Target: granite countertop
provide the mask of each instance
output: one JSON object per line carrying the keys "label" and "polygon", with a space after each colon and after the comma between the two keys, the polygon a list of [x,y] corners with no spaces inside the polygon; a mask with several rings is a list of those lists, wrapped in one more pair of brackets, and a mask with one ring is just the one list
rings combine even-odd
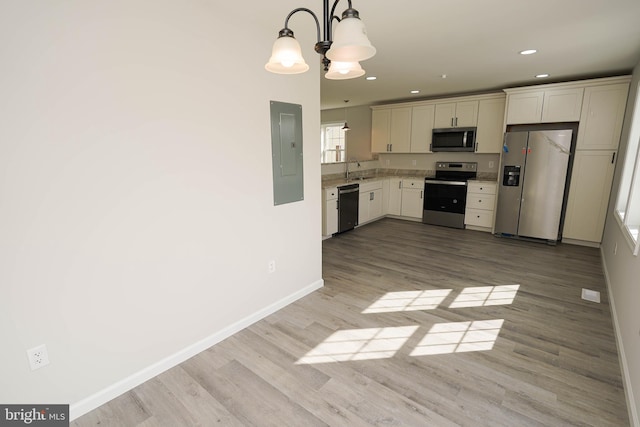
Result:
{"label": "granite countertop", "polygon": [[[364,183],[379,179],[383,179],[391,177],[406,179],[414,179],[435,178],[435,171],[425,170],[388,169],[371,169],[364,171],[351,173],[352,177],[347,181],[344,173],[323,176],[321,185],[323,189],[333,187],[337,187],[348,184]],[[479,172],[475,181],[483,181],[497,183],[497,173],[487,173]]]}

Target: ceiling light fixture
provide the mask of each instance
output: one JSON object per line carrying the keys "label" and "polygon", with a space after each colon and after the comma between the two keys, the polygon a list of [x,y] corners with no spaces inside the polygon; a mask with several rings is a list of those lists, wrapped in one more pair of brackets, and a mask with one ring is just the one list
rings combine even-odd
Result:
{"label": "ceiling light fixture", "polygon": [[418,90],[411,90],[410,93],[413,94],[418,94],[421,92]]}
{"label": "ceiling light fixture", "polygon": [[550,76],[550,75],[545,73],[543,74],[539,74],[534,77],[538,78],[545,78]]}
{"label": "ceiling light fixture", "polygon": [[345,118],[345,122],[343,127],[342,130],[345,131],[345,132],[350,130],[350,129],[347,123],[347,111],[346,104],[350,101],[348,100],[344,100],[345,104],[345,109],[344,114]]}
{"label": "ceiling light fixture", "polygon": [[349,79],[359,77],[365,74],[365,71],[360,66],[359,62],[345,62],[331,61],[328,71],[325,75],[326,78],[336,80]]}
{"label": "ceiling light fixture", "polygon": [[373,76],[366,77],[366,80],[371,81],[373,81],[377,79],[378,78],[374,76]]}
{"label": "ceiling light fixture", "polygon": [[[323,18],[324,40],[321,39],[320,23],[314,12],[306,8],[298,8],[291,11],[285,20],[284,28],[279,32],[278,38],[274,43],[271,57],[265,67],[270,72],[281,74],[297,74],[306,72],[309,68],[302,56],[300,45],[294,37],[294,33],[289,27],[289,20],[296,12],[306,12],[312,15],[316,24],[317,34],[317,42],[314,50],[321,55],[327,79],[348,79],[362,76],[365,72],[358,63],[374,56],[376,51],[368,39],[365,27],[359,17],[358,11],[352,8],[352,1],[348,0],[348,7],[342,14],[342,19],[335,15],[335,10],[340,0],[335,0],[331,9],[329,9],[329,0],[323,0]],[[336,26],[334,36],[332,41],[332,25],[334,19],[339,22]]]}
{"label": "ceiling light fixture", "polygon": [[537,53],[537,50],[535,49],[529,49],[518,52],[522,55],[529,55]]}

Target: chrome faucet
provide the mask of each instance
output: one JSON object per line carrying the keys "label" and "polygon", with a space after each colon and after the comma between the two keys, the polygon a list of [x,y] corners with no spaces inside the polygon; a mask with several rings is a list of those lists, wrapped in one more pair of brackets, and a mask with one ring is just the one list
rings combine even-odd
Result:
{"label": "chrome faucet", "polygon": [[346,179],[348,182],[350,173],[349,168],[349,164],[352,159],[355,163],[356,163],[358,168],[361,167],[361,166],[358,160],[354,157],[350,158],[349,158],[346,163]]}

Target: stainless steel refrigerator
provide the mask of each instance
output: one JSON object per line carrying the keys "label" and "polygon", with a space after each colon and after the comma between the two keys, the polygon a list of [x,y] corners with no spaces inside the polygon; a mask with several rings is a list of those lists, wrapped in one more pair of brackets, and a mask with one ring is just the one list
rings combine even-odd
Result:
{"label": "stainless steel refrigerator", "polygon": [[507,132],[502,155],[500,183],[496,212],[495,235],[526,237],[546,240],[551,243],[561,239],[560,230],[568,169],[571,152],[573,129],[564,130],[547,130]]}

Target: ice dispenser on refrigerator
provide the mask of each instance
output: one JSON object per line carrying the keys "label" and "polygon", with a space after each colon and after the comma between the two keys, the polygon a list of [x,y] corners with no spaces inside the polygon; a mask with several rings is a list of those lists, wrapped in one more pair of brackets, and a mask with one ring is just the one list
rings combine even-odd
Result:
{"label": "ice dispenser on refrigerator", "polygon": [[508,186],[519,186],[520,180],[520,172],[521,166],[504,166],[503,184],[501,185]]}

